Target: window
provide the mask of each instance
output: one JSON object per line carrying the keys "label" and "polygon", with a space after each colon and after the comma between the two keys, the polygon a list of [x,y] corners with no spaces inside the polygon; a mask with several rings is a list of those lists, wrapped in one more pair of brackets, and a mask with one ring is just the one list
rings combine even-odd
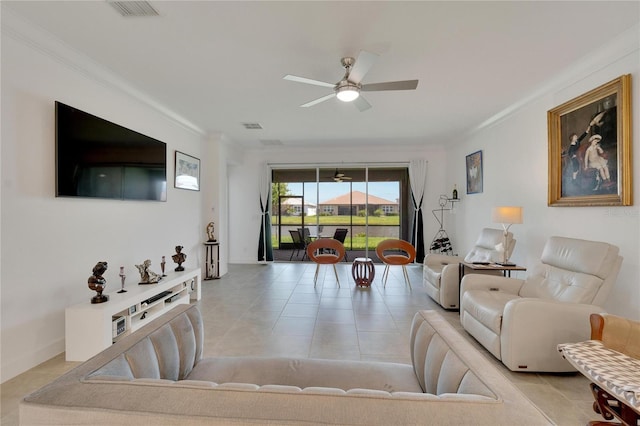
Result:
{"label": "window", "polygon": [[383,205],[382,207],[382,211],[386,214],[391,214],[395,212],[395,210],[394,206],[390,205]]}

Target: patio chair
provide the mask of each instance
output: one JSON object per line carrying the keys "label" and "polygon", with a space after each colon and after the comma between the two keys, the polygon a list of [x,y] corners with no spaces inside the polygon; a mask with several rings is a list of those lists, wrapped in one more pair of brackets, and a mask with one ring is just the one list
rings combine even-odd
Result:
{"label": "patio chair", "polygon": [[306,255],[307,255],[306,250],[307,244],[302,238],[300,232],[296,230],[288,230],[291,236],[293,241],[293,247],[291,255],[289,260],[291,261],[295,252],[297,258],[298,258],[300,250],[304,251],[302,259],[303,261]]}
{"label": "patio chair", "polygon": [[[338,241],[344,245],[345,239],[348,232],[348,228],[337,228],[334,232],[333,240],[334,239]],[[345,253],[344,258],[345,262],[348,261],[348,256],[345,250]]]}
{"label": "patio chair", "polygon": [[307,227],[303,227],[305,228],[298,228],[298,231],[300,235],[303,240],[307,245],[312,241],[310,229]]}

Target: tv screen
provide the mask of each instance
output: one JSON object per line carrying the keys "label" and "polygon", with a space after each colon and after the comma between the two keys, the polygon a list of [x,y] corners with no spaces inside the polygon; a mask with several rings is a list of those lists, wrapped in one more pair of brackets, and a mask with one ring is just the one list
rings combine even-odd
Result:
{"label": "tv screen", "polygon": [[81,197],[140,200],[166,201],[166,144],[162,142],[56,101],[56,197]]}

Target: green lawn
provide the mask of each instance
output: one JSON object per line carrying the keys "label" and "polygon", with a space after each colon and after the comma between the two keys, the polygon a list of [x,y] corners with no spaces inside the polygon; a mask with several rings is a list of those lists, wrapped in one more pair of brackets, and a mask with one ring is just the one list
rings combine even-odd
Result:
{"label": "green lawn", "polygon": [[[348,249],[361,250],[365,250],[365,237],[346,237],[344,245]],[[369,237],[368,241],[370,250],[374,250],[378,243],[387,237]],[[277,236],[272,236],[272,248],[278,248]],[[283,236],[282,241],[284,243],[292,243],[292,240],[290,236]]]}
{"label": "green lawn", "polygon": [[[355,216],[304,216],[304,223],[306,227],[315,226],[319,218],[319,225],[330,226],[347,226],[352,224],[361,226],[365,226],[365,217]],[[368,224],[372,226],[399,226],[399,216],[380,216],[382,217],[369,216],[368,220]],[[361,250],[365,249],[365,236],[347,236],[344,244],[347,249]],[[282,216],[282,226],[302,226],[302,216]],[[369,237],[368,242],[369,249],[375,249],[378,243],[387,237]],[[282,243],[293,243],[289,234],[282,236]],[[277,235],[272,235],[272,245],[275,249],[278,247]],[[272,225],[277,226],[278,216],[272,218],[273,220]]]}
{"label": "green lawn", "polygon": [[[318,217],[320,225],[349,225],[353,219],[353,225],[365,225],[365,217],[355,216],[345,216],[305,216],[304,219],[305,225],[310,226],[316,225]],[[399,225],[400,221],[400,216],[382,216],[378,217],[374,216],[369,216],[368,221],[369,225]],[[302,221],[302,216],[282,216],[282,225],[301,225]],[[271,219],[274,225],[278,225],[278,217],[275,216]]]}

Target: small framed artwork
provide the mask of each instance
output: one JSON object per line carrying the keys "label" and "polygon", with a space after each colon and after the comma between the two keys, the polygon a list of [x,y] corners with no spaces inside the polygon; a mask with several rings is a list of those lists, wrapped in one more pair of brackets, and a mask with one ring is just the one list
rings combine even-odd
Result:
{"label": "small framed artwork", "polygon": [[632,206],[631,111],[631,75],[624,75],[548,111],[548,206]]}
{"label": "small framed artwork", "polygon": [[468,194],[483,193],[483,167],[482,152],[481,150],[466,156],[466,193]]}
{"label": "small framed artwork", "polygon": [[199,191],[200,171],[200,161],[199,159],[183,153],[179,151],[175,151],[175,181],[174,185],[176,188]]}

